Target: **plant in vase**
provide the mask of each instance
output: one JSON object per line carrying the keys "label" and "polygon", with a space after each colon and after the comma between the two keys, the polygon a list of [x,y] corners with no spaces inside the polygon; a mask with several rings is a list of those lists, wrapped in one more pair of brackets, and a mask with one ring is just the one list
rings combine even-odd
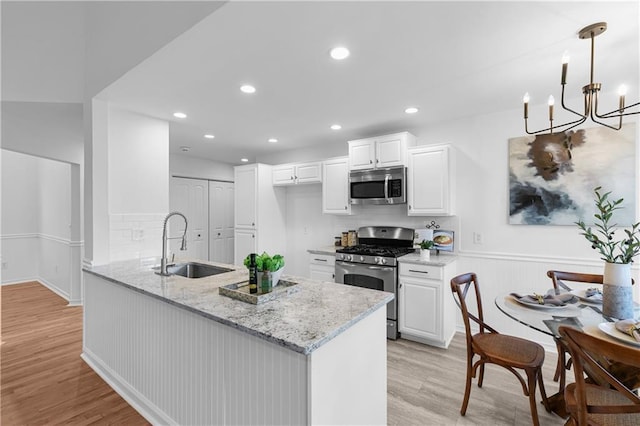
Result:
{"label": "plant in vase", "polygon": [[610,192],[601,193],[601,187],[596,187],[594,191],[597,211],[595,215],[594,229],[588,226],[581,220],[576,223],[581,230],[581,234],[590,242],[592,249],[597,250],[602,255],[601,259],[605,261],[603,292],[603,312],[609,316],[621,319],[633,318],[633,305],[631,284],[630,267],[634,257],[640,252],[640,222],[633,224],[630,229],[622,229],[624,236],[619,240],[614,239],[618,226],[610,223],[612,218],[613,212],[622,208],[623,199],[609,200]]}
{"label": "plant in vase", "polygon": [[[262,254],[256,256],[256,265],[258,272],[258,285],[262,291],[260,292],[268,292],[273,287],[277,285],[285,263],[283,255],[277,254],[270,256],[268,253],[264,252]],[[248,255],[243,262],[246,267],[249,267],[250,259],[250,255]]]}
{"label": "plant in vase", "polygon": [[430,257],[430,250],[434,248],[436,246],[435,245],[434,241],[430,240],[422,240],[419,245],[421,249],[420,254],[420,258],[424,260],[429,259]]}

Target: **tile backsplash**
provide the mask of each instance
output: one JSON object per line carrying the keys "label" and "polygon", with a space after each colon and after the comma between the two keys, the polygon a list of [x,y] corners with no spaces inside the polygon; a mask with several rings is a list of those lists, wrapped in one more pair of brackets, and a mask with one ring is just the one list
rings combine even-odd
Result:
{"label": "tile backsplash", "polygon": [[110,238],[110,260],[115,261],[128,259],[152,257],[160,257],[162,248],[162,230],[165,213],[160,213],[156,214],[109,214]]}

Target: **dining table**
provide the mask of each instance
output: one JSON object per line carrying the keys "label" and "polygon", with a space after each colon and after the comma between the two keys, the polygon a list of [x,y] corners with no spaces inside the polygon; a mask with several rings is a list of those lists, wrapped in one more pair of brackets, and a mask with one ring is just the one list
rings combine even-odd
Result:
{"label": "dining table", "polygon": [[[562,339],[557,328],[563,325],[573,327],[600,338],[637,349],[640,357],[640,343],[632,337],[617,330],[615,326],[616,319],[605,315],[602,310],[602,303],[577,296],[569,300],[562,306],[533,303],[529,300],[511,293],[499,295],[495,298],[495,305],[506,316],[530,328],[561,341]],[[611,365],[611,373],[632,388],[640,388],[640,370],[634,369],[619,365]],[[568,417],[564,402],[564,393],[561,388],[558,392],[548,397],[552,411],[564,418]],[[640,305],[636,304],[634,311],[634,318],[640,321]]]}

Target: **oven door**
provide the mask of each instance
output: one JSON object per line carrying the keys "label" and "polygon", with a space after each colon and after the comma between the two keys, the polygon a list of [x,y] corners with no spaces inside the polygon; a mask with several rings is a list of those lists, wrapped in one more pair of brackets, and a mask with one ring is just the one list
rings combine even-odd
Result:
{"label": "oven door", "polygon": [[387,304],[387,318],[393,320],[397,320],[397,268],[386,266],[359,264],[341,261],[335,261],[335,282],[339,283],[394,293],[395,298]]}

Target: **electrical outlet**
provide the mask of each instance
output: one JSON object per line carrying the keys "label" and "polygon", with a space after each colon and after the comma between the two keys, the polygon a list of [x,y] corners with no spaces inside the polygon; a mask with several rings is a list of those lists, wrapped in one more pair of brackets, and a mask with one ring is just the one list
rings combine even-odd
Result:
{"label": "electrical outlet", "polygon": [[473,235],[473,243],[476,244],[482,244],[482,234],[478,233],[479,232],[474,232]]}
{"label": "electrical outlet", "polygon": [[140,228],[133,228],[131,233],[133,242],[134,241],[139,241],[143,240],[144,236],[144,230]]}

